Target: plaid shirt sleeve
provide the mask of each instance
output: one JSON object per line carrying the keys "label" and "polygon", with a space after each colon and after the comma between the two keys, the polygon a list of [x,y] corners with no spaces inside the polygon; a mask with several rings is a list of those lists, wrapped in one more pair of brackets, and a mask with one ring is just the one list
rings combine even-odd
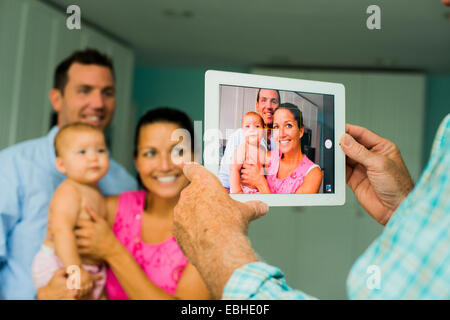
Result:
{"label": "plaid shirt sleeve", "polygon": [[384,229],[382,233],[356,262],[353,267],[347,280],[347,290],[350,299],[450,299],[450,123],[450,113],[442,123],[437,133],[433,146],[431,157],[422,175],[413,191],[400,205]]}
{"label": "plaid shirt sleeve", "polygon": [[243,266],[234,271],[234,272],[228,281],[223,292],[222,299],[227,300],[245,300],[249,299],[262,300],[282,299],[285,300],[295,300],[316,299],[300,291],[295,290],[289,287],[286,283],[284,275],[279,269],[262,262],[255,262]]}

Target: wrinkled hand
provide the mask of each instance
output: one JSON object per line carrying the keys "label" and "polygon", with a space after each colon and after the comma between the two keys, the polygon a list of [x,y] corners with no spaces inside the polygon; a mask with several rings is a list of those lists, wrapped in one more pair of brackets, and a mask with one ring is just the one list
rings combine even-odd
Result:
{"label": "wrinkled hand", "polygon": [[82,255],[87,255],[94,258],[102,260],[107,260],[107,257],[117,240],[106,220],[93,211],[89,206],[86,206],[86,210],[92,218],[92,221],[87,219],[79,219],[77,223],[75,233],[77,240],[78,252]]}
{"label": "wrinkled hand", "polygon": [[187,258],[199,271],[213,295],[217,297],[221,295],[221,290],[234,269],[246,263],[256,260],[246,237],[249,222],[262,216],[268,211],[267,205],[259,201],[251,201],[242,203],[232,199],[215,176],[199,164],[191,163],[184,166],[183,170],[185,175],[191,182],[181,193],[179,201],[174,211],[173,233]]}
{"label": "wrinkled hand", "polygon": [[390,141],[379,136],[365,128],[347,124],[346,127],[346,133],[340,138],[340,144],[342,149],[346,155],[346,182],[353,191],[359,202],[369,214],[381,224],[385,225],[388,221],[399,205],[403,201],[413,188],[414,184],[399,151],[398,147]]}
{"label": "wrinkled hand", "polygon": [[39,289],[37,295],[37,300],[75,300],[78,295],[78,290],[74,289],[69,289],[67,285],[67,277],[66,273],[64,269],[58,269],[53,275],[53,276],[49,282],[46,286]]}

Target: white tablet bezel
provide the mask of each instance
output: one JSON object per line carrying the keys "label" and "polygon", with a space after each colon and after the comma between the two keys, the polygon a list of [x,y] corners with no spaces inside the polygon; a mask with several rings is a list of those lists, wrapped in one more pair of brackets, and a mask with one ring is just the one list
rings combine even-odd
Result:
{"label": "white tablet bezel", "polygon": [[335,178],[335,193],[309,194],[229,194],[232,198],[239,201],[260,200],[271,206],[322,206],[343,205],[345,201],[345,155],[338,144],[340,138],[345,132],[345,88],[342,84],[316,81],[286,78],[239,73],[209,70],[205,74],[205,153],[204,157],[205,167],[217,176],[219,171],[219,153],[215,152],[211,161],[211,148],[219,150],[220,142],[217,136],[211,140],[211,134],[206,142],[207,133],[217,131],[219,127],[220,103],[220,85],[224,85],[259,88],[268,88],[281,90],[334,95],[334,122]]}

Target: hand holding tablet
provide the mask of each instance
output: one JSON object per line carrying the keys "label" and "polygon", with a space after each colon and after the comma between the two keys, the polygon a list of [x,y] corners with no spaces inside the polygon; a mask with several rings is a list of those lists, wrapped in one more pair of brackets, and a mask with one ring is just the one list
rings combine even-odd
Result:
{"label": "hand holding tablet", "polygon": [[217,175],[223,186],[230,191],[233,198],[240,201],[261,200],[272,206],[325,205],[342,205],[345,201],[345,156],[340,148],[335,148],[335,143],[345,131],[345,90],[341,84],[215,71],[207,71],[205,77],[205,137],[210,136],[205,141],[205,167]]}

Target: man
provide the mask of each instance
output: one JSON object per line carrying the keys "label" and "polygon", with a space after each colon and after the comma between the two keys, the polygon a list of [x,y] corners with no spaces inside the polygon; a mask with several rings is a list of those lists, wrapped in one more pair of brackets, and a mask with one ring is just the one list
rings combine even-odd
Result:
{"label": "man", "polygon": [[[268,145],[265,138],[262,139],[260,144],[265,149],[269,151],[276,148],[276,145],[271,133],[273,121],[273,112],[280,103],[280,96],[278,90],[266,89],[259,89],[257,94],[256,103],[256,111],[262,116],[267,132],[267,139],[271,140]],[[226,148],[221,162],[218,176],[223,186],[228,189],[230,188],[229,177],[229,168],[236,148],[245,141],[242,131],[242,128],[238,128],[230,137],[227,142]],[[245,178],[242,182],[246,183]]]}
{"label": "man", "polygon": [[[51,129],[47,136],[14,145],[0,152],[0,209],[0,299],[33,299],[37,295],[31,279],[31,264],[45,237],[48,205],[54,191],[66,177],[55,168],[55,153],[53,141],[58,130],[65,125],[76,122],[89,123],[103,130],[107,129],[113,118],[116,103],[113,65],[109,58],[95,50],[88,49],[74,53],[58,65],[54,75],[54,85],[49,94],[50,101],[57,114],[57,125]],[[124,191],[136,189],[136,182],[121,165],[110,158],[110,168],[107,174],[99,183],[99,187],[104,195],[118,194]],[[61,282],[65,281],[64,270],[59,270],[52,281]]]}
{"label": "man", "polygon": [[[424,173],[415,187],[397,147],[391,142],[362,127],[347,125],[345,134],[341,139],[340,145],[347,157],[346,174],[347,183],[355,194],[359,202],[374,219],[385,226],[384,231],[355,263],[349,275],[347,283],[349,298],[354,299],[450,299],[450,197],[450,113],[443,122],[436,136],[431,157]],[[175,209],[173,233],[189,261],[197,268],[215,298],[232,299],[308,299],[312,297],[300,291],[291,289],[286,283],[282,272],[277,268],[259,261],[246,236],[249,222],[265,214],[268,209],[264,203],[257,201],[241,203],[230,198],[216,177],[198,164],[189,164],[184,167],[185,174],[191,181],[190,185],[182,191],[178,205]],[[380,286],[368,286],[367,269],[376,265],[382,278]]]}

